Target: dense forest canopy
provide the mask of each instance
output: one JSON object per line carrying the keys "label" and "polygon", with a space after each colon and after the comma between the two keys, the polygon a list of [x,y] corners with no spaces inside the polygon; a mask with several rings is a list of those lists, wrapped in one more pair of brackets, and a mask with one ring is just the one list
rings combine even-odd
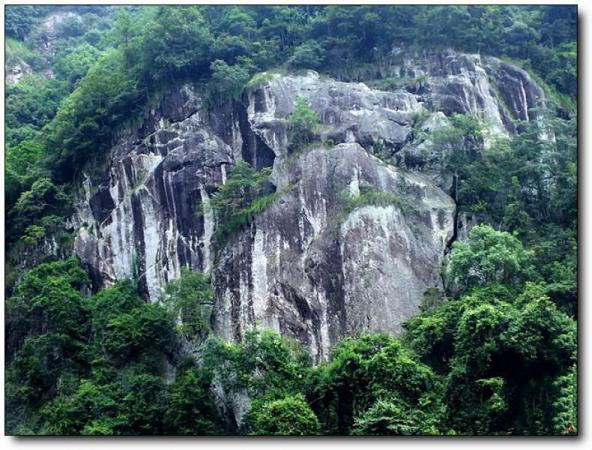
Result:
{"label": "dense forest canopy", "polygon": [[[5,145],[7,432],[15,434],[350,434],[354,435],[481,434],[577,434],[577,135],[576,128],[577,64],[576,7],[552,6],[11,6],[6,6],[6,72],[17,66],[22,76],[5,87]],[[517,122],[518,134],[484,152],[479,118],[457,115],[449,117],[453,126],[432,136],[435,144],[455,149],[447,163],[460,180],[456,200],[459,211],[474,214],[481,224],[472,229],[466,241],[455,242],[443,273],[446,295],[425,296],[423,312],[407,322],[402,337],[363,334],[342,340],[327,361],[314,365],[307,349],[270,331],[254,328],[242,343],[227,343],[211,334],[209,319],[213,296],[208,276],[185,269],[159,302],[147,303],[138,295],[137,279],[123,280],[112,287],[91,293],[89,276],[70,255],[75,230],[67,229],[76,186],[83,172],[101,168],[118,132],[131,125],[172,86],[188,81],[201,85],[210,106],[240,98],[242,91],[264,71],[314,70],[337,79],[386,85],[383,75],[402,49],[413,55],[438,47],[499,57],[525,68],[544,89],[549,101],[542,122]],[[212,201],[217,219],[225,225],[218,230],[219,244],[277,197],[264,189],[270,172],[257,170],[239,163]],[[237,389],[248,394],[252,405],[244,424],[233,423],[213,401],[211,385],[230,392]],[[318,119],[302,101],[289,121],[292,145],[305,146],[314,140]],[[37,250],[48,241],[60,249],[48,260],[36,260]],[[182,352],[187,339],[203,349],[199,362]],[[375,204],[396,201],[367,193]]]}

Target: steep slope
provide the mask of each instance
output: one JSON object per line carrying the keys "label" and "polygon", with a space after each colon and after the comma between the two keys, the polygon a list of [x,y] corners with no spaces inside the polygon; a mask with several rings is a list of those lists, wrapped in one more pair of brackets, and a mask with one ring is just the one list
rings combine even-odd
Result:
{"label": "steep slope", "polygon": [[[481,115],[492,135],[514,133],[513,119],[535,120],[534,108],[545,101],[542,91],[523,70],[497,60],[447,51],[406,58],[387,75],[421,80],[407,88],[389,92],[371,89],[365,84],[332,81],[309,71],[306,75],[268,75],[244,93],[242,102],[231,102],[207,109],[198,88],[187,85],[170,93],[161,103],[146,113],[140,126],[122,133],[110,154],[106,171],[87,175],[80,184],[75,223],[79,228],[74,250],[91,271],[96,287],[136,274],[145,297],[156,301],[165,283],[179,276],[180,268],[186,266],[211,273],[215,289],[213,324],[216,333],[237,341],[255,324],[273,328],[308,345],[317,359],[327,357],[329,349],[340,337],[362,330],[400,332],[401,323],[417,312],[424,292],[429,288],[442,288],[438,270],[455,232],[455,208],[450,175],[438,163],[422,164],[421,158],[442,160],[446,155],[433,155],[429,146],[418,152],[413,140],[418,117],[429,115],[422,128],[429,133],[446,123],[445,115],[456,113]],[[212,239],[216,228],[209,200],[231,171],[234,162],[243,159],[258,169],[270,167],[278,199],[265,211],[221,246]],[[296,151],[290,145],[286,122],[298,97],[304,97],[321,119],[318,144]],[[372,202],[372,192],[382,193],[382,202]]]}

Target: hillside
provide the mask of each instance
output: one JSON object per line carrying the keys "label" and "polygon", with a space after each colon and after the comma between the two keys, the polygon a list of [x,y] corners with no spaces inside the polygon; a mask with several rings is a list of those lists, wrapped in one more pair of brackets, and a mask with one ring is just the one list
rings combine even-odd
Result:
{"label": "hillside", "polygon": [[12,434],[107,434],[420,435],[577,434],[577,254],[576,13],[573,7],[429,6],[356,7],[292,6],[8,7],[7,14],[6,170],[5,175],[6,225],[7,430]]}

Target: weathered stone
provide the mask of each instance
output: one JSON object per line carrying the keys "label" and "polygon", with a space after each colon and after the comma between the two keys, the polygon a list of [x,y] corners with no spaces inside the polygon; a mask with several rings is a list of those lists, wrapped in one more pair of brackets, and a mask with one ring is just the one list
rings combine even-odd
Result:
{"label": "weathered stone", "polygon": [[[214,329],[227,339],[238,340],[256,323],[294,338],[308,345],[317,359],[327,357],[331,346],[341,337],[365,330],[400,333],[402,322],[418,311],[423,292],[428,288],[442,286],[437,271],[454,228],[454,203],[449,197],[422,177],[382,164],[356,143],[338,145],[331,149],[319,148],[310,150],[289,167],[285,166],[278,170],[289,170],[287,186],[292,186],[276,203],[258,217],[251,228],[239,234],[226,246],[214,271],[216,297]],[[363,185],[397,196],[412,204],[407,209],[397,205],[365,206],[343,215],[342,210],[350,196],[358,196]]]}
{"label": "weathered stone", "polygon": [[[479,114],[493,134],[512,134],[514,118],[535,119],[536,107],[545,101],[541,91],[525,72],[495,59],[446,51],[401,57],[387,75],[422,79],[408,91],[385,92],[371,89],[362,83],[338,82],[311,72],[301,76],[275,74],[259,86],[246,90],[241,101],[228,102],[205,110],[198,88],[187,85],[174,90],[145,113],[138,127],[120,133],[103,173],[89,172],[78,187],[75,252],[92,273],[96,288],[135,274],[147,299],[156,300],[167,282],[179,276],[181,267],[186,266],[212,274],[215,296],[212,324],[216,334],[237,341],[255,324],[272,328],[307,345],[317,359],[327,358],[332,345],[344,336],[363,330],[399,333],[403,322],[418,311],[423,293],[427,288],[442,287],[438,269],[454,235],[465,236],[471,222],[463,218],[460,233],[455,227],[454,185],[452,176],[444,170],[445,150],[435,146],[429,136],[448,126],[447,113]],[[277,201],[219,249],[212,244],[216,225],[209,202],[238,160],[245,160],[257,168],[273,167],[271,180],[279,193]],[[287,122],[299,95],[305,98],[322,121],[317,137],[325,143],[302,149],[289,148]],[[360,202],[357,208],[344,210],[352,199],[369,191],[381,192],[388,201],[377,204]],[[419,143],[414,142],[414,133],[421,131],[428,136]],[[430,114],[420,126],[415,120],[426,114]]]}

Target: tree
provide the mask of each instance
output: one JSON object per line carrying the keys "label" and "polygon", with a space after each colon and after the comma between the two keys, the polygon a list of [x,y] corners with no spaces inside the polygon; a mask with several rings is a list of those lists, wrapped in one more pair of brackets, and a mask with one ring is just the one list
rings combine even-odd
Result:
{"label": "tree", "polygon": [[42,16],[48,12],[47,9],[42,6],[24,5],[10,5],[6,10],[6,31],[7,35],[16,37],[22,40],[28,35],[31,30],[39,21]]}
{"label": "tree", "polygon": [[260,403],[262,402],[255,403],[250,413],[250,434],[257,435],[294,436],[308,436],[320,434],[320,425],[318,419],[305,401],[303,397],[299,396],[288,396],[281,399]]}
{"label": "tree", "polygon": [[385,400],[381,399],[376,402],[368,409],[355,418],[352,434],[360,436],[386,436],[409,435],[438,435],[443,433],[440,430],[442,417],[437,415],[426,414],[420,410],[412,409],[399,399],[395,397],[394,399]]}
{"label": "tree", "polygon": [[295,68],[312,69],[317,69],[323,65],[325,57],[325,50],[318,42],[310,40],[294,48],[293,54],[288,61],[288,64]]}
{"label": "tree", "polygon": [[[441,382],[430,368],[422,363],[396,338],[383,334],[372,335],[364,334],[357,338],[345,338],[334,348],[329,362],[316,368],[312,375],[310,397],[314,399],[312,406],[328,433],[341,435],[349,434],[354,426],[355,418],[362,415],[379,400],[389,399],[409,411],[421,411],[436,418],[424,430],[441,421],[442,406],[437,394]],[[360,430],[365,428],[360,424]]]}
{"label": "tree", "polygon": [[12,241],[21,236],[29,225],[40,222],[46,222],[51,223],[51,217],[66,215],[70,210],[71,206],[71,197],[64,190],[62,186],[55,185],[49,178],[40,178],[33,183],[28,191],[21,193],[13,207],[9,213],[10,223],[11,227],[7,231],[8,239]]}
{"label": "tree", "polygon": [[181,435],[198,435],[219,434],[224,430],[208,391],[209,383],[202,372],[196,367],[191,367],[177,377],[175,382],[171,389],[170,400],[165,412],[164,420],[166,433]]}
{"label": "tree", "polygon": [[240,58],[240,62],[231,66],[220,60],[216,60],[211,63],[210,68],[212,75],[209,84],[209,91],[214,101],[221,100],[235,99],[239,97],[245,85],[249,80],[253,66],[249,58]]}
{"label": "tree", "polygon": [[294,112],[288,116],[288,138],[292,146],[297,149],[311,142],[315,134],[320,123],[320,118],[315,112],[311,110],[306,99],[302,97],[297,97]]}
{"label": "tree", "polygon": [[237,389],[246,389],[252,399],[262,399],[273,400],[282,398],[286,396],[301,393],[306,375],[306,371],[312,362],[307,351],[295,342],[291,341],[268,329],[254,329],[247,332],[243,342],[237,343],[227,343],[215,338],[208,341],[204,354],[204,369],[218,376],[224,388],[232,390]]}
{"label": "tree", "polygon": [[481,285],[494,282],[502,283],[508,286],[517,286],[525,281],[534,279],[533,254],[532,250],[526,250],[518,239],[509,233],[497,231],[487,225],[479,225],[470,230],[468,243],[458,241],[453,244],[453,251],[450,263],[446,271],[446,276],[450,288],[458,292],[462,292]]}
{"label": "tree", "polygon": [[182,323],[181,330],[181,334],[187,338],[205,338],[209,332],[211,327],[210,322],[210,316],[213,303],[213,294],[210,285],[210,280],[206,275],[186,268],[181,268],[181,278],[172,281],[165,287],[165,293],[164,304],[174,316],[179,318]]}
{"label": "tree", "polygon": [[7,395],[9,404],[20,404],[22,408],[36,408],[57,392],[60,380],[63,388],[67,389],[70,372],[78,370],[81,363],[79,356],[88,332],[88,316],[80,289],[90,281],[74,259],[69,260],[42,264],[27,273],[20,283],[15,287],[14,294],[7,300],[6,309]]}
{"label": "tree", "polygon": [[198,6],[166,6],[158,10],[155,20],[150,22],[144,31],[142,48],[143,54],[143,68],[146,75],[155,82],[168,81],[194,73],[207,73],[209,69],[212,36]]}
{"label": "tree", "polygon": [[527,283],[520,292],[494,284],[472,289],[470,294],[454,300],[450,300],[411,319],[406,325],[407,333],[405,338],[408,344],[423,360],[445,377],[444,402],[448,408],[447,421],[455,432],[463,434],[554,434],[555,424],[573,420],[569,408],[569,393],[559,387],[575,361],[576,341],[575,322],[559,310],[544,293],[540,285]]}
{"label": "tree", "polygon": [[21,193],[29,189],[36,178],[40,177],[41,173],[41,161],[45,150],[43,146],[37,142],[33,141],[22,141],[17,145],[6,149],[5,169],[6,175],[6,181],[5,185],[6,191],[5,195],[6,199],[6,210],[9,211],[13,207]]}
{"label": "tree", "polygon": [[55,67],[56,74],[62,79],[68,81],[73,88],[78,81],[84,77],[90,68],[96,61],[101,53],[98,49],[91,45],[85,43],[71,49],[59,55],[56,60]]}

